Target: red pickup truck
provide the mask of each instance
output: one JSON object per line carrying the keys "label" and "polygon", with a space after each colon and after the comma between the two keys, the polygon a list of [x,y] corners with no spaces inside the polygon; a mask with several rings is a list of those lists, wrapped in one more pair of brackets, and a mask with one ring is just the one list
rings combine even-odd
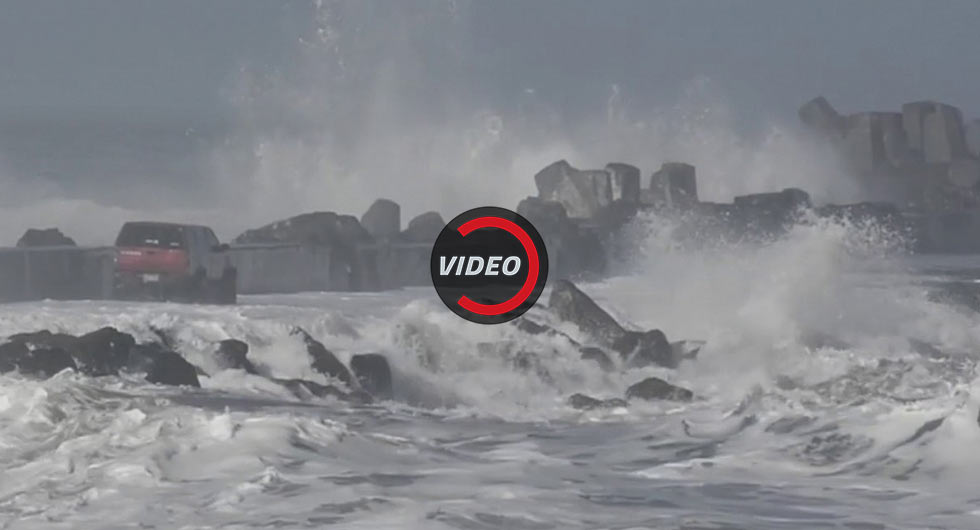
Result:
{"label": "red pickup truck", "polygon": [[237,272],[226,253],[228,246],[220,243],[212,230],[206,226],[151,222],[126,222],[116,240],[116,256],[114,289],[115,297],[124,299],[141,298],[225,304],[235,304],[237,296]]}

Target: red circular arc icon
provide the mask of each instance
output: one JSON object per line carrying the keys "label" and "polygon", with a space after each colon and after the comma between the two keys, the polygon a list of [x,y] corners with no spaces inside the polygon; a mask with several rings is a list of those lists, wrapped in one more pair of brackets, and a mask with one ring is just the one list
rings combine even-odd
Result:
{"label": "red circular arc icon", "polygon": [[526,301],[533,291],[539,275],[539,259],[536,247],[528,234],[517,224],[504,218],[487,216],[474,219],[463,224],[458,228],[458,232],[464,237],[475,230],[483,228],[498,228],[506,231],[519,240],[528,256],[529,268],[527,278],[518,293],[508,300],[497,304],[490,305],[477,303],[464,295],[458,300],[458,304],[463,308],[473,313],[488,316],[494,316],[503,314],[513,310]]}

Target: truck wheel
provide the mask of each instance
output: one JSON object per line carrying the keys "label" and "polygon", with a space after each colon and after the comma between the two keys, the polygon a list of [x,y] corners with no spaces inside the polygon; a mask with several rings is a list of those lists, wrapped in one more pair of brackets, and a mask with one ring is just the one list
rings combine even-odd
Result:
{"label": "truck wheel", "polygon": [[237,269],[230,267],[226,267],[223,272],[221,278],[217,280],[217,288],[216,290],[217,298],[216,302],[220,304],[233,305],[237,303]]}

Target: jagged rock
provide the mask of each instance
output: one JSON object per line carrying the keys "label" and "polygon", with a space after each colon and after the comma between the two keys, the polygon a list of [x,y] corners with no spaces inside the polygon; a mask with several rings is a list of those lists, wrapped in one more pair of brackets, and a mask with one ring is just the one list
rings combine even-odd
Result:
{"label": "jagged rock", "polygon": [[533,335],[537,335],[545,333],[554,332],[552,328],[535,322],[525,317],[521,317],[513,321],[514,325],[520,330]]}
{"label": "jagged rock", "polygon": [[602,349],[595,347],[583,347],[580,351],[580,359],[585,360],[592,361],[598,364],[603,371],[611,371],[615,369],[615,365],[606,353]]}
{"label": "jagged rock", "polygon": [[350,367],[361,388],[376,398],[389,399],[393,398],[392,374],[387,360],[383,355],[375,353],[368,354],[358,354],[351,357]]}
{"label": "jagged rock", "polygon": [[313,212],[296,216],[255,229],[249,230],[235,238],[234,242],[241,244],[276,243],[298,243],[331,246],[337,245],[350,247],[360,242],[368,242],[373,239],[356,218],[349,215],[339,215],[333,212]]}
{"label": "jagged rock", "polygon": [[568,404],[576,409],[583,410],[589,410],[601,408],[614,408],[625,407],[628,405],[626,401],[618,398],[614,398],[602,400],[585,395],[577,392],[568,398]]}
{"label": "jagged rock", "polygon": [[200,387],[196,368],[179,354],[169,350],[163,350],[155,353],[152,357],[145,379],[151,383],[175,386],[185,386]]}
{"label": "jagged rock", "polygon": [[658,208],[681,209],[687,209],[698,203],[698,199],[695,167],[686,163],[672,162],[663,163],[659,170],[652,174],[648,191],[643,198],[644,203]]}
{"label": "jagged rock", "polygon": [[829,135],[840,135],[843,129],[844,119],[823,96],[818,96],[803,105],[798,112],[801,121],[808,126]]}
{"label": "jagged rock", "polygon": [[398,235],[401,230],[401,226],[400,205],[389,199],[380,198],[375,201],[362,216],[360,222],[363,227],[376,239],[380,240],[390,238]]}
{"label": "jagged rock", "polygon": [[217,363],[221,369],[241,369],[250,374],[259,374],[253,363],[247,357],[249,350],[248,344],[242,341],[235,339],[228,339],[220,341],[216,354]]}
{"label": "jagged rock", "polygon": [[553,284],[549,302],[549,309],[559,317],[578,325],[582,330],[599,339],[610,346],[627,335],[626,330],[610,315],[571,282],[567,280],[558,280]]}
{"label": "jagged rock", "polygon": [[120,332],[112,327],[105,327],[98,330],[78,337],[70,347],[66,349],[72,354],[81,372],[91,376],[113,375],[118,374],[119,370],[127,365],[130,351],[135,344],[135,340],[131,335]]}
{"label": "jagged rock", "polygon": [[620,200],[629,203],[638,203],[640,199],[640,170],[635,166],[628,164],[615,162],[606,164],[605,171],[610,175],[611,191],[611,197],[612,201]]}
{"label": "jagged rock", "polygon": [[673,368],[677,366],[680,360],[674,354],[674,350],[663,332],[659,330],[652,330],[645,332],[627,331],[613,343],[612,348],[622,355],[628,366],[635,367],[647,366],[651,364]]}
{"label": "jagged rock", "polygon": [[949,162],[958,158],[969,158],[961,112],[956,107],[931,101],[921,101],[906,104],[902,106],[903,124],[907,137],[909,147],[920,154],[926,163]]}
{"label": "jagged rock", "polygon": [[21,374],[32,375],[45,378],[50,377],[66,369],[77,370],[77,366],[70,354],[60,348],[52,348],[42,347],[33,350],[19,360],[17,364],[17,369]]}
{"label": "jagged rock", "polygon": [[673,385],[661,379],[654,377],[650,377],[629,387],[626,392],[626,399],[689,401],[693,400],[693,393],[689,390]]}
{"label": "jagged rock", "polygon": [[23,343],[34,349],[43,348],[64,350],[72,356],[80,372],[92,376],[115,375],[128,363],[130,350],[135,344],[134,338],[111,327],[106,327],[78,337],[43,330],[38,332],[17,334],[10,337],[10,341]]}
{"label": "jagged rock", "polygon": [[556,201],[562,204],[568,216],[572,218],[591,218],[601,208],[608,205],[613,199],[612,187],[609,173],[604,170],[579,170],[573,167],[565,160],[560,160],[544,168],[535,175],[534,179],[539,192],[538,198],[548,201]]}
{"label": "jagged rock", "polygon": [[301,328],[295,328],[292,334],[298,334],[303,338],[308,352],[312,359],[311,367],[317,372],[337,379],[351,387],[353,379],[347,368],[337,358],[333,353],[326,349],[324,345],[316,340]]}
{"label": "jagged rock", "polygon": [[38,229],[31,228],[26,231],[16,243],[17,248],[60,246],[76,246],[75,242],[72,238],[65,236],[58,228]]}
{"label": "jagged rock", "polygon": [[0,345],[0,374],[16,370],[23,375],[46,378],[54,375],[65,369],[77,369],[75,362],[69,354],[61,348],[53,347],[43,347],[29,348],[26,343],[14,341]]}
{"label": "jagged rock", "polygon": [[446,224],[440,214],[436,212],[427,212],[417,216],[411,220],[406,228],[401,234],[401,238],[410,242],[429,243],[434,242]]}

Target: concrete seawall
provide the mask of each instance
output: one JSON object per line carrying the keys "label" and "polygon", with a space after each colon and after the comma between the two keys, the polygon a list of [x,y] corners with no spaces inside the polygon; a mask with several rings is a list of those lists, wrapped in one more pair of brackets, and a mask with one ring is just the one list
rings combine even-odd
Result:
{"label": "concrete seawall", "polygon": [[[238,293],[245,294],[290,293],[305,291],[374,291],[429,284],[429,245],[414,243],[380,243],[359,245],[351,249],[338,249],[326,246],[291,244],[268,244],[233,245],[226,251],[230,261],[238,269]],[[115,250],[111,247],[60,247],[0,248],[0,303],[45,299],[67,300],[78,299],[109,299],[113,297],[113,274],[115,263]]]}

